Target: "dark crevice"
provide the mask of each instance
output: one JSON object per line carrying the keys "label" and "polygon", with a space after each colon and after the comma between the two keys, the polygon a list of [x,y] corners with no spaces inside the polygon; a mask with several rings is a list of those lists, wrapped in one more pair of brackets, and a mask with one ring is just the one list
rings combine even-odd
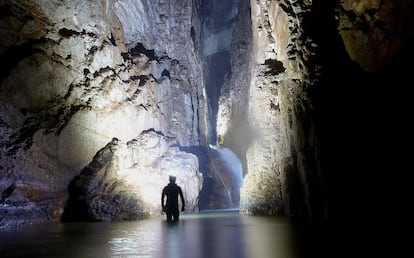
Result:
{"label": "dark crevice", "polygon": [[271,59],[266,59],[264,65],[266,65],[268,68],[265,73],[265,75],[276,75],[281,73],[285,71],[286,69],[283,65],[283,63],[277,60]]}
{"label": "dark crevice", "polygon": [[112,33],[111,31],[111,37],[109,39],[111,43],[113,46],[117,46],[116,42]]}
{"label": "dark crevice", "polygon": [[150,50],[146,49],[142,43],[138,43],[135,47],[130,50],[129,53],[133,56],[139,56],[141,53],[149,58],[149,61],[155,60],[159,60],[158,59],[155,54],[155,52],[154,50]]}
{"label": "dark crevice", "polygon": [[[104,73],[111,71],[115,74],[115,70],[112,68],[108,66],[104,67],[103,67],[98,70],[100,71],[95,71],[93,75],[95,78],[99,76]],[[85,68],[84,71],[85,73]],[[89,73],[89,70],[88,71]]]}
{"label": "dark crevice", "polygon": [[33,135],[39,130],[40,126],[39,124],[35,124],[29,125],[29,123],[28,122],[25,126],[12,135],[11,140],[9,144],[7,144],[7,147],[11,149],[8,150],[8,155],[12,155],[16,153],[20,148],[28,149],[33,143]]}
{"label": "dark crevice", "polygon": [[172,78],[170,76],[170,72],[168,70],[164,69],[161,74],[161,76],[167,76],[165,77]]}
{"label": "dark crevice", "polygon": [[87,35],[91,37],[96,38],[96,34],[95,34],[91,32],[87,32],[84,30],[83,30],[80,32],[73,30],[65,28],[61,28],[58,33],[64,38],[68,38],[74,36],[83,35]]}
{"label": "dark crevice", "polygon": [[0,74],[0,82],[1,82],[9,75],[10,71],[14,69],[21,61],[30,56],[36,53],[41,53],[40,49],[33,48],[33,42],[30,42],[17,46],[15,45],[9,48],[4,52],[0,55],[0,67],[1,65]]}
{"label": "dark crevice", "polygon": [[71,37],[75,35],[80,35],[81,33],[76,31],[65,28],[61,28],[63,29],[60,29],[58,33],[59,33],[60,36],[68,38],[69,37]]}
{"label": "dark crevice", "polygon": [[14,182],[6,188],[2,193],[0,201],[0,203],[3,203],[5,200],[6,199],[11,196],[14,191],[16,187],[16,185]]}
{"label": "dark crevice", "polygon": [[139,80],[139,84],[138,86],[140,87],[144,86],[147,82],[147,81],[151,79],[151,78],[153,79],[155,78],[151,75],[147,76],[148,75],[141,75],[137,76],[133,76],[132,75],[131,80]]}

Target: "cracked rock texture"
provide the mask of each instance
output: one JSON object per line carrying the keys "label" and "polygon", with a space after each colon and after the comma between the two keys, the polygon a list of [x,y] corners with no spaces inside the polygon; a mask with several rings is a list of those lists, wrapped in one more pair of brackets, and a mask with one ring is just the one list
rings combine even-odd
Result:
{"label": "cracked rock texture", "polygon": [[[127,142],[137,138],[143,131],[151,129],[176,140],[176,145],[184,146],[199,145],[200,135],[206,133],[198,121],[203,121],[203,96],[200,81],[201,73],[191,37],[192,1],[35,1],[6,1],[0,1],[2,16],[0,23],[0,51],[2,67],[0,93],[0,192],[13,189],[1,199],[1,226],[38,222],[60,221],[68,194],[67,189],[70,182],[93,161],[98,152],[114,138]],[[109,183],[116,188],[116,197],[122,192],[126,192],[125,204],[132,207],[131,214],[102,215],[95,209],[93,218],[108,220],[141,217],[145,214],[153,215],[160,204],[159,198],[155,204],[142,199],[132,199],[133,193],[137,191],[111,178]],[[189,210],[195,210],[194,203],[200,182],[189,184],[186,193],[190,203]],[[193,156],[182,153],[181,162],[187,160],[192,164],[187,170],[190,177],[199,170]],[[157,174],[152,178],[162,184],[168,180],[168,176],[161,177]],[[151,173],[146,168],[135,169],[133,173]],[[99,188],[95,194],[109,194],[107,188]],[[155,158],[164,153],[154,152],[145,154]],[[148,143],[143,141],[136,148],[146,149]],[[160,164],[154,161],[152,171]],[[187,181],[187,175],[183,174],[182,182]],[[93,203],[99,206],[103,200]]]}
{"label": "cracked rock texture", "polygon": [[241,191],[241,211],[248,214],[284,215],[296,216],[300,211],[311,215],[314,204],[310,199],[311,191],[318,191],[320,186],[316,185],[311,190],[306,186],[310,179],[320,182],[319,175],[320,171],[316,168],[318,158],[317,145],[314,129],[313,119],[310,115],[312,108],[312,104],[306,89],[316,80],[312,76],[317,68],[310,64],[311,55],[315,52],[315,44],[302,28],[305,15],[311,10],[311,4],[299,1],[293,3],[282,1],[253,1],[252,6],[252,21],[254,64],[251,69],[251,77],[248,118],[251,128],[250,136],[252,143],[246,151],[247,172]]}
{"label": "cracked rock texture", "polygon": [[[410,103],[407,83],[410,72],[409,64],[413,57],[412,47],[414,32],[413,27],[413,5],[411,1],[306,1],[259,1],[251,1],[252,35],[252,63],[249,73],[251,78],[248,101],[243,104],[248,107],[248,131],[240,132],[239,140],[228,142],[230,148],[245,150],[245,175],[241,192],[240,212],[251,214],[283,214],[291,217],[326,218],[361,215],[371,217],[386,213],[380,197],[386,188],[392,200],[407,196],[405,187],[398,187],[400,179],[390,185],[391,175],[406,170],[408,157],[403,150],[409,134]],[[237,119],[226,119],[232,123],[236,123]]]}
{"label": "cracked rock texture", "polygon": [[[236,153],[242,164],[243,180],[239,198],[235,197],[242,213],[258,215],[281,215],[296,218],[330,218],[347,214],[368,216],[383,213],[381,195],[390,203],[395,201],[394,194],[409,196],[402,187],[383,196],[384,185],[400,185],[390,173],[405,171],[406,152],[401,150],[412,130],[407,123],[411,104],[407,84],[410,80],[412,58],[414,6],[409,0],[392,1],[228,0],[219,1],[189,0],[98,0],[94,1],[68,0],[30,0],[24,1],[0,0],[0,227],[71,220],[124,220],[158,216],[160,211],[160,189],[168,181],[168,174],[178,174],[177,182],[184,188],[188,212],[196,212],[204,175],[211,175],[211,157],[196,156],[182,150],[204,153],[220,134],[224,134],[224,146]],[[215,184],[212,199],[222,208],[223,188]]]}
{"label": "cracked rock texture", "polygon": [[160,199],[160,193],[162,189],[168,182],[169,175],[174,175],[178,178],[177,183],[182,187],[186,202],[186,212],[198,212],[198,197],[202,184],[202,176],[198,171],[198,158],[192,154],[180,152],[175,141],[152,130],[142,132],[137,138],[124,143],[115,138],[98,152],[93,159],[69,185],[69,199],[63,215],[63,221],[84,220],[98,221],[129,220],[153,217],[161,214]]}

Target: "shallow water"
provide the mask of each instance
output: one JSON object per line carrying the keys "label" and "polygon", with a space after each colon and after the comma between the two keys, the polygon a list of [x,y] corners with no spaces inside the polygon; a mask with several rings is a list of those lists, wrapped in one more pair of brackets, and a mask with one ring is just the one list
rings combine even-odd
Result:
{"label": "shallow water", "polygon": [[226,258],[263,258],[272,257],[288,258],[311,257],[306,248],[298,239],[298,235],[291,224],[282,219],[241,215],[236,212],[205,212],[207,213],[181,215],[178,224],[168,224],[163,217],[137,221],[120,222],[64,223],[48,225],[36,225],[14,230],[0,231],[0,257],[115,257],[196,258],[200,257],[211,258],[221,257]]}

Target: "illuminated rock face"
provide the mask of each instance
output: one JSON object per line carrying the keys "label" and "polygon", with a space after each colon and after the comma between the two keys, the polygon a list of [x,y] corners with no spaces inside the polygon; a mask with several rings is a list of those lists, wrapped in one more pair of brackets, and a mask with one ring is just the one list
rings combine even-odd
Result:
{"label": "illuminated rock face", "polygon": [[[297,216],[317,216],[329,214],[329,204],[338,196],[350,197],[346,191],[354,180],[373,168],[367,165],[360,167],[361,161],[366,161],[365,153],[375,153],[387,160],[391,158],[378,153],[376,140],[354,131],[361,128],[367,135],[381,128],[381,135],[392,135],[393,142],[406,142],[403,136],[409,127],[401,126],[408,118],[409,103],[405,80],[411,75],[410,67],[398,63],[404,60],[412,61],[412,3],[408,0],[396,5],[377,0],[367,1],[350,0],[327,4],[309,1],[224,1],[207,1],[219,14],[222,5],[231,5],[231,12],[239,11],[240,17],[229,15],[218,20],[234,24],[232,33],[211,27],[208,35],[202,33],[202,23],[199,16],[202,0],[184,0],[52,1],[31,0],[27,1],[1,1],[0,39],[0,193],[0,227],[21,224],[60,221],[67,203],[68,188],[81,182],[80,189],[69,192],[76,205],[84,206],[86,212],[79,215],[89,219],[104,220],[136,219],[159,213],[158,190],[166,183],[170,168],[177,168],[186,175],[178,178],[178,183],[186,187],[189,211],[196,211],[197,192],[202,182],[194,155],[179,151],[176,147],[203,148],[216,136],[211,131],[224,135],[224,146],[234,151],[242,161],[244,175],[239,207],[243,213]],[[200,63],[221,51],[226,52],[231,70],[224,78],[220,91],[216,92],[217,104],[216,125],[211,125],[204,85],[205,73]],[[89,202],[76,202],[82,189],[97,189],[89,195],[84,195]],[[392,171],[404,160],[395,156]],[[346,147],[352,150],[354,164],[347,157]],[[399,150],[401,146],[389,144],[385,150]],[[322,125],[313,122],[316,115],[326,123]],[[78,217],[69,207],[65,216]],[[392,118],[392,122],[384,123],[383,117]],[[366,99],[377,99],[367,105]],[[354,192],[353,202],[360,196]],[[367,121],[356,125],[354,121]],[[359,87],[361,77],[364,85]]]}
{"label": "illuminated rock face", "polygon": [[[0,193],[9,188],[11,193],[3,197],[0,204],[1,226],[24,223],[58,221],[63,213],[69,183],[92,161],[96,153],[115,138],[124,143],[136,139],[144,130],[154,130],[171,139],[175,139],[177,146],[199,145],[201,134],[206,134],[203,123],[204,97],[202,93],[201,74],[194,45],[196,26],[192,29],[192,1],[96,1],[3,1],[0,5],[2,11],[0,52],[2,65],[0,93],[0,146]],[[196,190],[200,182],[188,182],[189,211],[195,210]],[[140,210],[134,213],[153,215],[161,202],[147,204],[142,196]],[[178,152],[182,156],[178,160],[192,165],[184,171],[195,175],[198,168],[193,156]],[[140,154],[154,159],[163,153],[146,152]],[[167,182],[167,175],[157,174],[154,179]],[[104,220],[127,218],[125,214],[119,217],[101,216]],[[156,171],[163,163],[151,164]],[[181,183],[188,183],[185,175]]]}
{"label": "illuminated rock face", "polygon": [[[241,192],[241,211],[250,214],[281,214],[293,217],[328,217],[335,213],[340,216],[347,212],[343,202],[367,211],[367,201],[361,201],[361,196],[366,196],[365,185],[370,185],[370,201],[388,187],[389,173],[403,166],[402,152],[384,151],[401,149],[409,132],[406,117],[410,116],[407,111],[410,101],[404,78],[410,81],[410,72],[405,63],[410,63],[413,58],[412,48],[414,33],[408,24],[413,24],[413,1],[386,2],[376,0],[368,1],[349,0],[331,4],[313,1],[260,1],[251,1],[252,18],[253,54],[249,99],[245,104],[248,108],[248,119],[249,129],[236,134],[231,129],[225,139],[229,147],[246,149],[245,176]],[[223,108],[221,113],[229,125],[241,128],[234,111],[229,108]],[[391,135],[392,140],[380,141],[381,135]],[[379,202],[369,206],[376,207],[381,212],[383,206]],[[383,122],[391,117],[396,123]],[[223,98],[223,102],[231,103],[231,98]],[[374,158],[367,157],[367,153],[375,153]],[[377,157],[387,161],[380,165]],[[382,110],[384,99],[387,107]],[[230,93],[237,90],[230,88]]]}
{"label": "illuminated rock face", "polygon": [[177,184],[182,187],[186,203],[186,212],[198,212],[198,197],[202,184],[202,176],[198,171],[198,158],[192,154],[179,151],[176,142],[150,129],[142,133],[138,137],[127,142],[121,142],[117,139],[114,139],[98,152],[93,159],[71,183],[69,187],[69,201],[62,218],[66,221],[81,220],[105,221],[138,219],[152,217],[161,214],[160,202],[162,189],[168,182],[169,175],[177,176]]}
{"label": "illuminated rock face", "polygon": [[[315,148],[316,142],[312,118],[308,114],[312,109],[306,88],[314,82],[310,75],[315,69],[310,63],[311,55],[315,49],[312,39],[305,34],[302,27],[303,18],[310,10],[311,4],[296,2],[292,8],[288,8],[278,1],[253,1],[252,6],[253,52],[255,56],[251,71],[250,95],[247,120],[250,125],[250,130],[244,132],[244,139],[249,144],[246,151],[246,174],[241,191],[241,201],[240,208],[243,213],[252,214],[281,215],[291,215],[297,212],[295,204],[299,202],[300,208],[306,210],[313,205],[309,200],[310,191],[306,186],[309,174],[315,175],[315,180],[319,181],[316,163],[318,158]],[[301,196],[296,201],[297,195]]]}

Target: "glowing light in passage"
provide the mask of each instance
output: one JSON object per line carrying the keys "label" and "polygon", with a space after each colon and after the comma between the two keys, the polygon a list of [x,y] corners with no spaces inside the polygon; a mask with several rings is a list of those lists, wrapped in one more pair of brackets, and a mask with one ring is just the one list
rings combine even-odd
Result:
{"label": "glowing light in passage", "polygon": [[235,153],[228,148],[224,147],[219,147],[212,145],[208,145],[214,152],[214,157],[212,161],[213,167],[213,171],[216,175],[223,187],[224,187],[225,195],[227,199],[227,204],[229,208],[239,207],[240,191],[241,186],[243,181],[243,176],[242,165],[240,160]]}

